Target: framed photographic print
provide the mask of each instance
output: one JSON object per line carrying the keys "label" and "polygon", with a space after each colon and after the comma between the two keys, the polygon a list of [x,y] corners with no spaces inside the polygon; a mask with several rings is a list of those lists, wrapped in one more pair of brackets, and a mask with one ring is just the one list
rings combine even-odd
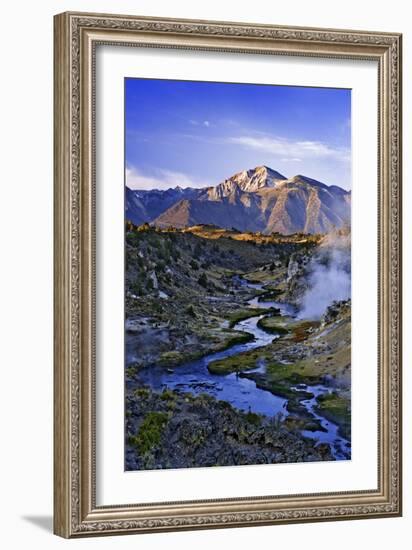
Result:
{"label": "framed photographic print", "polygon": [[111,15],[66,13],[55,16],[55,497],[54,532],[65,537],[393,516],[401,515],[401,38],[399,34]]}

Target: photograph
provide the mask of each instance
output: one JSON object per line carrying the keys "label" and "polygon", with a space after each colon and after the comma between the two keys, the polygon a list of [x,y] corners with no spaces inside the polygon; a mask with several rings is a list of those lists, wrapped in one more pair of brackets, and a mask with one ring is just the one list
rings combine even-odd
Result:
{"label": "photograph", "polygon": [[230,82],[193,81],[124,77],[124,358],[124,438],[125,471],[351,460],[351,192],[352,186],[351,89]]}

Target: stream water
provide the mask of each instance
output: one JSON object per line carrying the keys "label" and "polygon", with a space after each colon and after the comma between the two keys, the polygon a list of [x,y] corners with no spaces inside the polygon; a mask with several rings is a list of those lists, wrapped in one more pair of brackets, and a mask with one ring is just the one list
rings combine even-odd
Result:
{"label": "stream water", "polygon": [[[268,345],[278,336],[268,333],[257,326],[258,321],[266,315],[262,314],[236,323],[233,328],[236,330],[251,333],[255,339],[247,343],[235,345],[223,351],[211,354],[196,360],[190,361],[173,369],[162,366],[152,366],[142,369],[139,373],[140,378],[143,383],[158,391],[167,388],[189,392],[193,394],[207,393],[220,400],[226,401],[236,408],[261,414],[272,417],[279,414],[284,417],[288,416],[287,405],[287,400],[268,391],[257,387],[254,381],[238,376],[235,372],[225,375],[209,373],[208,364],[215,360],[233,356],[246,351]],[[318,443],[325,442],[330,444],[335,459],[340,460],[350,458],[350,442],[339,436],[337,426],[331,422],[321,417],[315,412],[316,396],[332,391],[325,386],[319,385],[305,388],[315,396],[311,399],[305,400],[301,402],[312,416],[320,421],[323,431],[302,431],[303,435],[315,439]],[[248,302],[250,307],[263,309],[274,307],[280,309],[281,315],[293,316],[296,312],[291,305],[273,301],[259,302],[257,295]],[[262,289],[264,285],[248,283],[243,279],[237,278],[241,285],[258,290]],[[257,365],[256,371],[265,370],[265,364]]]}
{"label": "stream water", "polygon": [[233,329],[253,334],[254,340],[244,344],[239,344],[220,352],[214,353],[193,361],[188,362],[173,369],[157,366],[151,366],[140,371],[140,380],[156,390],[161,390],[166,387],[184,391],[188,391],[194,394],[207,393],[221,400],[225,400],[238,409],[273,416],[280,412],[287,416],[286,406],[287,400],[271,393],[257,388],[255,382],[238,376],[234,373],[226,375],[219,375],[210,373],[207,367],[210,362],[239,354],[246,351],[267,345],[276,337],[257,327],[257,322],[265,315],[260,315],[238,322]]}

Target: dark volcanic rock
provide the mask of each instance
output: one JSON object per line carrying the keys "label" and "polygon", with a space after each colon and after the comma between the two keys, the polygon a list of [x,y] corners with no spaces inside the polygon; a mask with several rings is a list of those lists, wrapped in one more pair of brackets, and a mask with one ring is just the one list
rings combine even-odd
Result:
{"label": "dark volcanic rock", "polygon": [[[205,394],[196,397],[190,394],[167,390],[162,393],[156,393],[144,387],[127,393],[126,450],[126,470],[216,466],[258,464],[328,460],[333,460],[329,447],[317,448],[312,440],[305,438],[297,431],[286,428],[280,418],[270,418],[237,410],[224,401],[219,401]],[[147,419],[160,419],[152,422]]]}

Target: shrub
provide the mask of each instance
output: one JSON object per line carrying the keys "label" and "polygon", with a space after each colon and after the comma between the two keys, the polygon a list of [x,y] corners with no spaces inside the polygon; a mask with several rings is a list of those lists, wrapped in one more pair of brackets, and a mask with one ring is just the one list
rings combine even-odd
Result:
{"label": "shrub", "polygon": [[198,281],[198,283],[202,286],[206,288],[208,283],[208,280],[206,275],[204,272],[199,276]]}
{"label": "shrub", "polygon": [[186,313],[191,316],[194,317],[196,317],[196,315],[195,311],[193,307],[193,305],[191,305],[186,309]]}
{"label": "shrub", "polygon": [[149,397],[151,393],[149,389],[145,388],[137,388],[133,393],[135,397],[139,398],[144,399]]}
{"label": "shrub", "polygon": [[144,294],[142,285],[140,281],[134,281],[130,286],[131,291],[136,295],[138,296],[142,296]]}
{"label": "shrub", "polygon": [[140,239],[139,235],[135,232],[128,232],[126,235],[126,242],[131,246],[136,248],[139,243]]}
{"label": "shrub", "polygon": [[167,388],[165,388],[160,396],[162,401],[171,401],[175,400],[176,396],[174,392],[171,390]]}
{"label": "shrub", "polygon": [[156,265],[156,269],[161,272],[165,271],[166,266],[166,262],[163,260],[159,260]]}
{"label": "shrub", "polygon": [[247,412],[245,416],[247,421],[255,426],[259,426],[260,425],[262,420],[260,416],[257,414],[250,411],[248,412]]}
{"label": "shrub", "polygon": [[137,447],[140,453],[143,454],[150,452],[160,444],[161,437],[167,422],[168,417],[166,413],[160,412],[149,412],[145,417],[140,427],[136,436],[129,436],[129,443]]}
{"label": "shrub", "polygon": [[193,254],[195,258],[199,258],[202,253],[202,245],[201,247],[200,243],[197,243],[194,248],[193,253]]}

